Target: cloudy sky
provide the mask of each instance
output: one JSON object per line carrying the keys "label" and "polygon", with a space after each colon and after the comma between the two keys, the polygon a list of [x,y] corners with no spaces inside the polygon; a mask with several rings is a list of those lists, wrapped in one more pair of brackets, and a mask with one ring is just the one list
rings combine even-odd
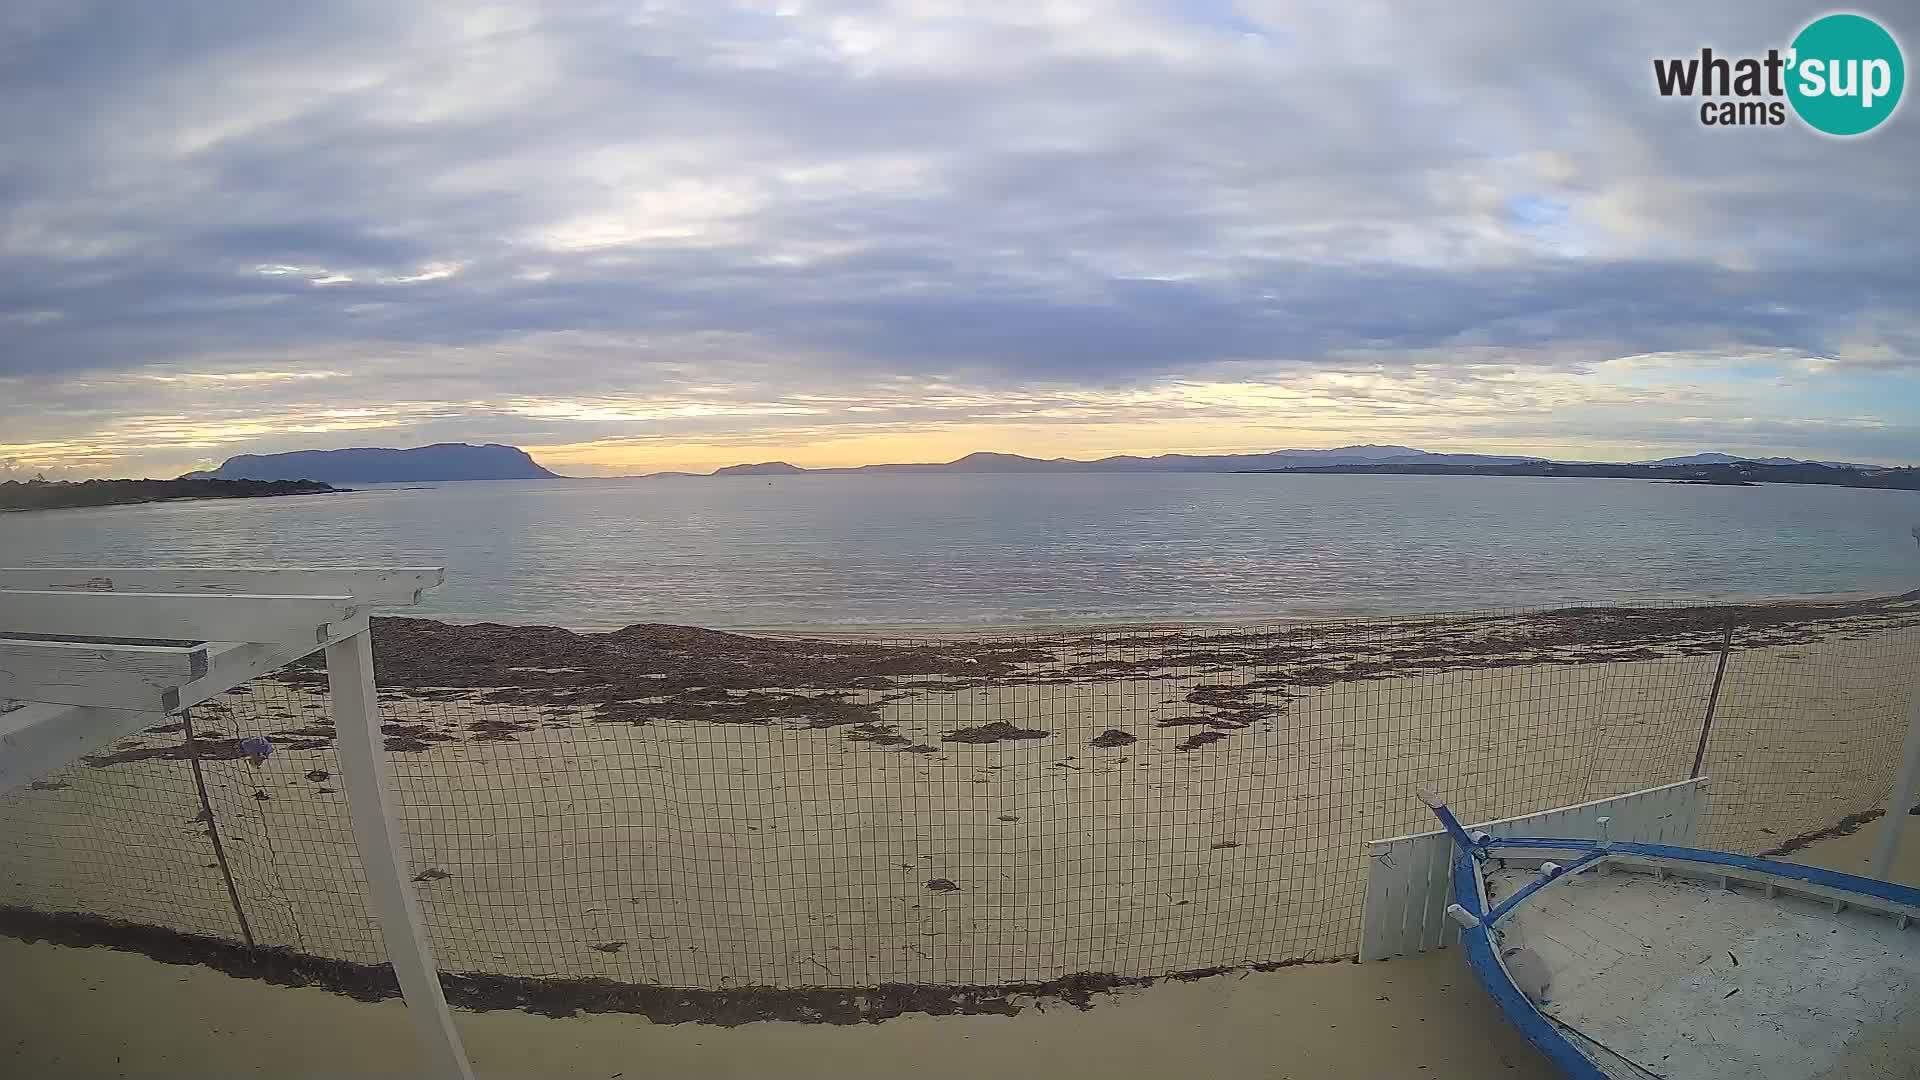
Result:
{"label": "cloudy sky", "polygon": [[[899,0],[552,4],[7,2],[0,30],[0,472],[167,476],[242,452],[455,440],[516,442],[563,472],[620,473],[781,458],[810,466],[949,458],[978,448],[1052,455],[1318,447],[1368,441],[1617,460],[1704,449],[1920,464],[1920,117],[1911,104],[1866,139],[1828,140],[1805,128],[1703,129],[1692,104],[1654,95],[1652,57],[1781,48],[1823,5],[1296,4],[1250,0]],[[1920,41],[1920,24],[1889,3],[1875,13],[1905,42]]]}

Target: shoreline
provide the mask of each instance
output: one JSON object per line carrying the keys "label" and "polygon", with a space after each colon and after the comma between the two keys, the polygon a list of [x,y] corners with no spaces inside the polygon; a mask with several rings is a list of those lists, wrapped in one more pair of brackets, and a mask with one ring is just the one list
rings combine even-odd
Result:
{"label": "shoreline", "polygon": [[1114,631],[1164,632],[1248,629],[1269,626],[1314,626],[1356,622],[1428,621],[1493,616],[1511,616],[1569,610],[1662,610],[1764,608],[1786,605],[1825,606],[1920,598],[1920,589],[1896,593],[1862,590],[1792,593],[1574,599],[1528,604],[1447,609],[1388,609],[1363,607],[1263,612],[1224,615],[1102,616],[1011,621],[925,621],[715,624],[707,623],[664,623],[643,619],[626,622],[576,623],[517,618],[507,614],[490,615],[417,612],[414,617],[455,627],[494,626],[561,629],[582,636],[614,633],[633,626],[674,625],[744,636],[874,642],[905,639],[961,640],[996,637],[1099,634]]}

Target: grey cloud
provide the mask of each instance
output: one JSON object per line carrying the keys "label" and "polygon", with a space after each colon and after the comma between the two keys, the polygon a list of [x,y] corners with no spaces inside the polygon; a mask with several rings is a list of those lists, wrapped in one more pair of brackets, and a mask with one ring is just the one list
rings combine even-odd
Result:
{"label": "grey cloud", "polygon": [[[473,377],[446,375],[480,403],[522,393],[563,399],[677,386],[669,345],[699,334],[738,333],[755,345],[734,376],[772,395],[897,376],[954,375],[982,387],[1151,385],[1227,362],[1306,369],[1337,366],[1343,353],[1500,348],[1515,365],[1562,369],[1624,353],[1774,347],[1837,356],[1883,371],[1912,370],[1914,334],[1878,317],[1920,295],[1910,188],[1920,129],[1908,114],[1868,140],[1840,145],[1799,130],[1710,132],[1651,90],[1650,56],[1779,45],[1808,14],[1795,4],[1679,12],[1654,3],[1580,12],[1514,3],[1479,10],[1147,4],[1116,7],[1097,26],[1048,26],[1044,7],[930,24],[888,3],[842,6],[883,43],[867,56],[836,43],[827,6],[799,4],[795,15],[691,3],[510,13],[405,5],[72,5],[0,30],[0,124],[14,153],[0,168],[0,315],[56,311],[60,318],[10,320],[0,370],[51,396],[59,376],[92,379],[93,391],[64,389],[75,425],[139,409],[138,384],[103,392],[99,377],[253,357],[349,367],[357,377],[312,391],[403,395],[419,377],[376,357],[411,347],[494,351]],[[409,424],[412,433],[622,434],[619,425],[532,425],[468,406]],[[633,343],[590,364],[519,352],[512,343],[571,330]],[[556,247],[547,241],[586,218],[617,227],[606,246]],[[1540,197],[1569,209],[1545,231],[1509,212],[1513,197]],[[401,284],[434,263],[458,264],[452,277]]]}

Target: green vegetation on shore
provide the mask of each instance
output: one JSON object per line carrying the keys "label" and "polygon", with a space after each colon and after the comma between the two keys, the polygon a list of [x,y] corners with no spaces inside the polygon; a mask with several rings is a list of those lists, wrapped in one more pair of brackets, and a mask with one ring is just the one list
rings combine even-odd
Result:
{"label": "green vegetation on shore", "polygon": [[31,510],[132,504],[187,499],[263,497],[336,492],[340,490],[326,483],[304,480],[265,481],[200,479],[159,480],[95,480],[76,482],[56,482],[41,480],[0,482],[0,510]]}

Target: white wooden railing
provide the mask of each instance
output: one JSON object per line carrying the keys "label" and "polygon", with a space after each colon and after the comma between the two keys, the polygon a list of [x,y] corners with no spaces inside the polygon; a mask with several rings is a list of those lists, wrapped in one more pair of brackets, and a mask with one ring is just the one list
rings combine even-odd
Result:
{"label": "white wooden railing", "polygon": [[16,568],[0,569],[0,699],[23,703],[0,712],[0,793],[27,784],[117,739],[317,651],[325,652],[338,759],[357,845],[387,950],[417,1031],[424,1058],[422,1076],[467,1080],[473,1075],[444,997],[412,887],[378,716],[368,613],[377,607],[410,605],[445,579],[441,568]]}

